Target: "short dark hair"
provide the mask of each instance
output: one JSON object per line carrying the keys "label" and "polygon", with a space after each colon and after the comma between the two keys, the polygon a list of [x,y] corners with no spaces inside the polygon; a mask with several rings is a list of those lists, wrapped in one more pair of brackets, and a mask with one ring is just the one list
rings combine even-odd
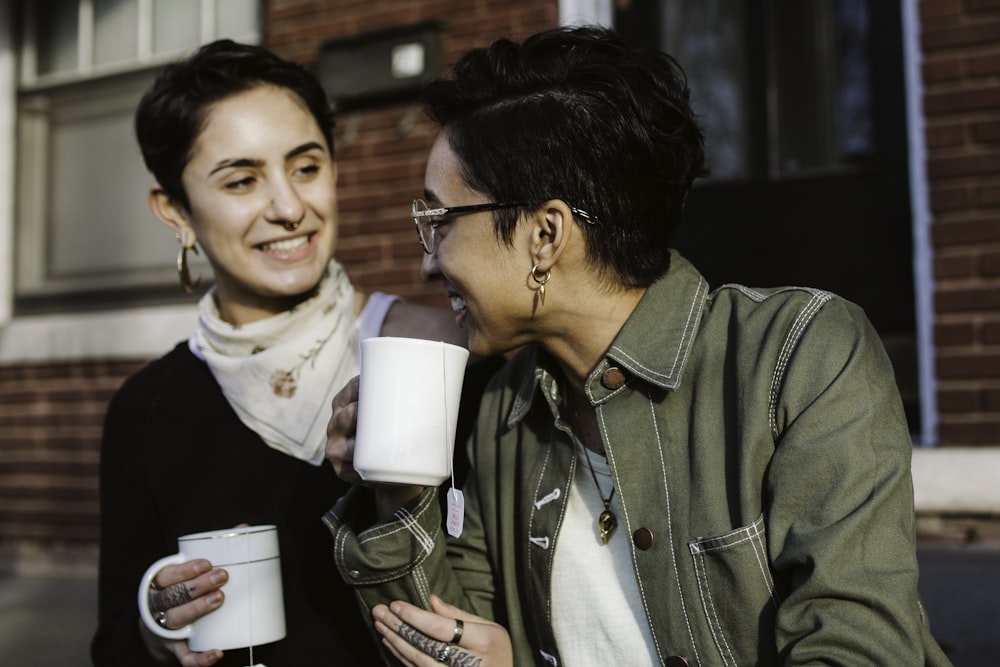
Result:
{"label": "short dark hair", "polygon": [[297,96],[309,110],[323,134],[332,157],[334,117],[328,97],[317,77],[303,66],[281,58],[263,47],[238,43],[224,39],[204,45],[186,59],[166,66],[140,101],[135,114],[135,132],[146,165],[167,194],[188,209],[189,204],[182,180],[182,173],[190,159],[195,141],[203,128],[212,105],[231,96],[268,84],[285,89]]}
{"label": "short dark hair", "polygon": [[[464,54],[454,66],[450,77],[427,83],[421,96],[427,113],[440,126],[463,164],[466,185],[499,201],[526,201],[536,205],[556,197],[599,218],[598,225],[581,224],[587,239],[588,257],[607,278],[627,286],[646,287],[665,273],[669,265],[669,242],[680,220],[686,196],[695,178],[706,174],[703,134],[690,107],[686,76],[678,62],[661,51],[629,48],[612,30],[593,26],[555,28],[529,37],[520,45],[505,38]],[[493,214],[498,237],[510,243],[521,211],[506,210]]]}

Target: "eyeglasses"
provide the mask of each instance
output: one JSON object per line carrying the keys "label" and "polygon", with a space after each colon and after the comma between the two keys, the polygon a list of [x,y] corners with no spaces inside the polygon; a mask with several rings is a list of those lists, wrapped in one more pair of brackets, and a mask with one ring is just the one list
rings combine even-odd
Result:
{"label": "eyeglasses", "polygon": [[[530,202],[485,203],[459,206],[431,208],[428,203],[418,197],[412,204],[411,213],[421,245],[425,253],[431,254],[436,250],[438,239],[436,230],[445,216],[464,214],[483,211],[489,211],[528,206]],[[570,210],[577,216],[583,219],[589,224],[596,224],[597,219],[586,212],[571,206]]]}

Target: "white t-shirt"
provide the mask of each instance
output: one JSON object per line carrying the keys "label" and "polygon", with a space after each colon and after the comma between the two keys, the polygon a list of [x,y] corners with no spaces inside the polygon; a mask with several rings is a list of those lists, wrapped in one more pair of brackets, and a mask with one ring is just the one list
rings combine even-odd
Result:
{"label": "white t-shirt", "polygon": [[[628,544],[629,535],[624,529],[616,492],[610,508],[620,522],[606,546],[601,544],[596,521],[605,508],[591,476],[585,449],[577,442],[578,462],[570,490],[565,518],[559,532],[554,556],[552,586],[552,620],[555,638],[563,664],[570,667],[620,665],[639,667],[659,664],[633,572]],[[606,458],[590,452],[589,459],[594,468],[602,493],[605,499],[614,487]]]}

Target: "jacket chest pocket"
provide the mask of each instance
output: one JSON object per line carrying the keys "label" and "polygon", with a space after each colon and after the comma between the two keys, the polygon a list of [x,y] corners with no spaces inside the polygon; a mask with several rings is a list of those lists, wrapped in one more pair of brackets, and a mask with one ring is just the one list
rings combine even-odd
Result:
{"label": "jacket chest pocket", "polygon": [[779,601],[769,563],[767,552],[764,520],[762,516],[751,524],[721,536],[700,539],[689,543],[704,620],[719,654],[721,665],[776,664],[774,625]]}

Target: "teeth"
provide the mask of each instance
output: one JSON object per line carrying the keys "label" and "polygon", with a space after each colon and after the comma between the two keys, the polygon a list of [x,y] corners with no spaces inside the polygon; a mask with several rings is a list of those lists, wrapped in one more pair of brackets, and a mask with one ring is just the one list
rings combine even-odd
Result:
{"label": "teeth", "polygon": [[300,236],[294,238],[261,245],[261,249],[268,252],[286,252],[306,246],[308,243],[308,236]]}
{"label": "teeth", "polygon": [[452,310],[456,312],[460,312],[464,311],[467,307],[466,301],[462,298],[458,296],[454,296],[450,298]]}

